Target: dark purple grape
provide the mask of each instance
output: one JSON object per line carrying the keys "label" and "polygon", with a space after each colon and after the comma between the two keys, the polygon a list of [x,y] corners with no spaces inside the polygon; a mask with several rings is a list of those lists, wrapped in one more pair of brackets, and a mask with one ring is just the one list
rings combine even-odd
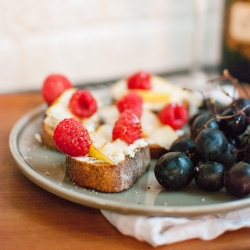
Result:
{"label": "dark purple grape", "polygon": [[207,111],[209,110],[202,109],[200,110],[196,113],[194,114],[190,117],[189,116],[188,125],[191,127],[195,119],[202,114],[209,112]]}
{"label": "dark purple grape", "polygon": [[195,141],[195,146],[196,150],[200,155],[201,159],[205,162],[209,161],[213,161],[221,155],[225,153],[227,150],[228,146],[228,142],[225,136],[220,130],[211,128],[205,128],[196,136]]}
{"label": "dark purple grape", "polygon": [[234,196],[239,197],[243,197],[249,194],[250,194],[250,164],[245,162],[238,162],[240,163],[235,163],[230,169],[230,170],[225,173],[224,182],[225,187],[228,193]]}
{"label": "dark purple grape", "polygon": [[156,162],[154,170],[155,176],[160,185],[167,190],[178,190],[186,187],[195,177],[195,182],[198,187],[206,191],[214,192],[221,190],[224,186],[228,193],[237,197],[243,197],[250,194],[250,136],[246,132],[247,128],[250,123],[250,101],[245,98],[240,98],[235,100],[228,106],[224,106],[216,101],[209,99],[204,100],[203,105],[196,114],[189,118],[190,134],[190,138],[180,138],[173,142],[169,150],[170,152],[165,154]]}
{"label": "dark purple grape", "polygon": [[222,164],[225,168],[226,169],[230,169],[233,164],[237,162],[238,158],[238,152],[237,148],[233,145],[229,143],[228,142],[228,146],[227,151],[215,158],[215,162],[216,161]]}
{"label": "dark purple grape", "polygon": [[[197,117],[196,118],[193,123],[190,129],[191,138],[194,139],[201,130],[201,129],[210,119],[215,118],[215,114],[211,112],[207,112],[207,113],[202,114]],[[212,120],[205,126],[209,128],[214,128],[218,129],[219,127],[219,125],[216,119],[214,120]]]}
{"label": "dark purple grape", "polygon": [[164,187],[167,190],[177,190],[181,189],[185,187],[192,181],[194,172],[193,165],[191,161],[187,155],[183,153],[179,152],[169,152],[160,157],[158,161],[156,162],[154,170],[155,176],[160,185]]}
{"label": "dark purple grape", "polygon": [[201,108],[202,109],[204,109],[214,113],[219,113],[223,112],[224,108],[225,109],[224,105],[222,105],[219,101],[215,100],[215,102],[213,101],[209,98],[208,98],[204,100],[203,101]]}
{"label": "dark purple grape", "polygon": [[213,192],[218,191],[224,187],[224,181],[223,183],[224,173],[224,168],[222,164],[215,162],[207,162],[201,164],[196,168],[195,177],[195,182],[197,186],[203,190]]}
{"label": "dark purple grape", "polygon": [[250,163],[250,141],[248,140],[242,145],[241,149],[238,154],[238,158],[237,160],[238,162],[243,161],[249,163]]}
{"label": "dark purple grape", "polygon": [[236,115],[237,111],[233,108],[228,108],[228,109],[224,111],[221,115],[222,116],[233,116],[233,117],[225,119],[221,119],[219,125],[220,123],[220,129],[227,135],[232,135],[237,136],[242,134],[246,131],[248,124],[246,117],[242,114],[240,114]]}
{"label": "dark purple grape", "polygon": [[232,135],[228,135],[227,137],[228,143],[232,144],[234,147],[238,149],[239,147],[240,149],[241,143],[241,139],[239,139],[239,137]]}
{"label": "dark purple grape", "polygon": [[248,99],[244,98],[239,98],[235,100],[234,100],[230,106],[235,109],[238,110],[240,110],[249,105],[249,107],[244,111],[247,117],[250,117],[250,101]]}
{"label": "dark purple grape", "polygon": [[247,144],[250,142],[250,135],[247,133],[245,133],[245,134],[241,136],[240,141],[240,146]]}
{"label": "dark purple grape", "polygon": [[195,148],[194,142],[192,139],[185,137],[181,137],[183,138],[178,138],[178,139],[174,141],[170,147],[169,151],[172,152],[181,152],[186,154],[191,160],[193,164],[193,166],[195,166],[199,163],[200,159],[199,154],[196,153]]}
{"label": "dark purple grape", "polygon": [[174,152],[180,152],[184,153],[189,156],[189,155],[194,153],[195,151],[194,141],[189,138],[185,137],[181,137],[174,141],[171,145],[169,151]]}

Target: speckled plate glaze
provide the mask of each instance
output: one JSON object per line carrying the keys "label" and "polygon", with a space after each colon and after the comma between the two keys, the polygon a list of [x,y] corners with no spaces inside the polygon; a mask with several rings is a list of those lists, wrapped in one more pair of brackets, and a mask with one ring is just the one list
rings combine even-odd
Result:
{"label": "speckled plate glaze", "polygon": [[243,199],[239,199],[229,196],[224,189],[219,192],[213,193],[206,192],[199,190],[193,182],[186,188],[177,192],[163,190],[155,178],[153,170],[155,162],[156,161],[152,160],[150,169],[128,190],[120,193],[102,193],[78,187],[68,180],[65,176],[65,156],[58,152],[50,150],[42,145],[37,138],[40,132],[42,120],[44,116],[45,104],[32,110],[25,115],[14,125],[9,138],[9,145],[13,156],[21,172],[32,181],[41,187],[50,192],[65,199],[87,206],[127,214],[136,214],[152,216],[173,216],[177,217],[184,216],[194,216],[208,214],[213,214],[243,208],[250,205],[250,196]]}

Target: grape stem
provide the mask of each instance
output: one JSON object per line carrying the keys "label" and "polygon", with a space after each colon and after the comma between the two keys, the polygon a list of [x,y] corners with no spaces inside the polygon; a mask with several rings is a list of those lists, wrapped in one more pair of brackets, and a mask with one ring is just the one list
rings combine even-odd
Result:
{"label": "grape stem", "polygon": [[[245,106],[241,109],[238,109],[236,113],[232,115],[221,116],[217,111],[216,108],[216,104],[215,106],[216,101],[211,95],[210,98],[210,102],[212,105],[215,115],[215,116],[208,120],[202,127],[197,130],[196,135],[202,130],[205,128],[207,128],[209,123],[215,120],[221,120],[230,119],[240,115],[243,115],[246,119],[249,124],[250,122],[250,117],[249,117],[245,114],[246,109],[250,108],[250,104]],[[208,83],[213,83],[219,81],[226,80],[230,81],[235,89],[241,90],[247,99],[250,99],[250,96],[245,85],[241,83],[238,79],[234,78],[226,68],[223,72],[223,74],[215,78],[205,81]],[[229,152],[234,153],[241,152],[245,151],[250,148],[250,146],[247,146],[250,138],[250,136],[249,136],[243,148],[239,150],[237,149],[233,149]],[[229,97],[233,100],[236,99],[231,96],[218,84],[219,85],[217,85],[224,94]],[[205,97],[203,92],[199,90],[195,90],[197,91],[200,92],[205,101]],[[195,91],[193,90],[186,89],[186,90],[193,91]]]}
{"label": "grape stem", "polygon": [[250,117],[246,116],[245,112],[244,111],[248,108],[250,108],[250,104],[246,106],[240,110],[238,110],[235,114],[231,115],[223,116],[216,114],[215,115],[215,116],[209,119],[198,131],[198,134],[202,129],[207,128],[208,124],[213,121],[216,120],[230,119],[235,117],[239,115],[243,115],[247,120],[249,123],[250,121]]}
{"label": "grape stem", "polygon": [[[240,89],[238,90],[242,90],[242,91],[249,100],[250,96],[247,90],[245,85],[241,83],[238,79],[233,77],[227,69],[224,69],[223,74],[219,76],[216,78],[211,79],[206,82],[214,82],[224,80],[228,80],[232,83],[234,87]],[[228,93],[227,96],[229,96]],[[224,90],[223,92],[225,93]]]}
{"label": "grape stem", "polygon": [[[233,77],[227,69],[224,69],[223,74],[218,76],[218,77],[210,79],[207,80],[206,83],[213,83],[219,81],[227,80],[231,82],[233,84],[234,88],[239,90],[244,94],[246,98],[250,99],[250,96],[245,85],[238,80],[238,79]],[[200,92],[203,98],[204,99],[205,99],[204,94],[201,90],[197,90],[193,89],[183,88],[185,90],[192,91],[196,91]],[[233,97],[231,97],[218,83],[218,86],[225,95],[233,99]]]}

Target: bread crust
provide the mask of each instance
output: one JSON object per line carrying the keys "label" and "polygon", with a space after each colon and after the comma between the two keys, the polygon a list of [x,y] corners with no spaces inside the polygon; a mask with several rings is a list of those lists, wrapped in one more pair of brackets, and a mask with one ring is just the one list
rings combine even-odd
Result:
{"label": "bread crust", "polygon": [[168,151],[168,150],[164,148],[159,146],[160,145],[154,144],[150,144],[149,146],[150,150],[150,154],[152,159],[159,159],[160,157],[170,151]]}
{"label": "bread crust", "polygon": [[123,191],[128,189],[137,181],[150,166],[150,153],[149,148],[147,145],[146,147],[137,149],[134,157],[126,157],[124,160],[117,164],[110,164],[103,162],[92,162],[80,161],[79,159],[66,156],[66,174],[70,181],[83,188],[93,189],[97,191],[102,192],[114,193]]}
{"label": "bread crust", "polygon": [[54,128],[53,128],[49,126],[43,121],[42,124],[41,138],[43,145],[44,145],[49,148],[53,150],[57,150],[57,148],[54,142],[53,137],[54,132]]}

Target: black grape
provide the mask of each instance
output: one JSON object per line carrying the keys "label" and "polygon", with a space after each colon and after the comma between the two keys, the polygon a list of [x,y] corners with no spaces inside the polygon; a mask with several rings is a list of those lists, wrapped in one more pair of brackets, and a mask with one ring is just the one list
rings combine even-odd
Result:
{"label": "black grape", "polygon": [[154,169],[155,176],[160,185],[164,187],[167,190],[178,190],[183,188],[189,184],[192,181],[194,173],[193,165],[189,157],[184,154],[185,153],[177,152],[169,152],[160,157],[157,162]]}
{"label": "black grape", "polygon": [[225,136],[220,130],[211,128],[205,128],[199,133],[195,139],[195,146],[196,150],[200,155],[201,159],[205,162],[206,161],[213,161],[218,157],[227,151],[228,146],[228,142]]}
{"label": "black grape", "polygon": [[224,181],[223,183],[224,177],[224,168],[222,164],[215,162],[207,162],[201,164],[196,168],[195,177],[195,182],[199,188],[203,189],[203,190],[212,192],[217,191],[218,191],[224,187]]}
{"label": "black grape", "polygon": [[234,196],[239,197],[243,197],[249,194],[250,194],[250,164],[245,162],[239,162],[241,163],[236,163],[231,167],[229,171],[227,171],[224,178],[225,186],[226,189],[228,193]]}

